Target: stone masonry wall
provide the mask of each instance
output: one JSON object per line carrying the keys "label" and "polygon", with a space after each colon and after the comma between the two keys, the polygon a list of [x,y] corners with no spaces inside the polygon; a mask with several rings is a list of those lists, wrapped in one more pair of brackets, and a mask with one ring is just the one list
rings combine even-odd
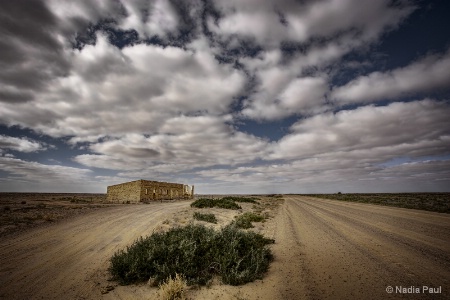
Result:
{"label": "stone masonry wall", "polygon": [[180,199],[184,197],[183,188],[183,184],[161,182],[142,180],[141,185],[140,195],[141,201],[149,201],[167,199]]}
{"label": "stone masonry wall", "polygon": [[135,181],[114,185],[107,187],[107,201],[117,203],[122,203],[128,201],[131,203],[136,203],[140,201],[140,188],[141,184],[140,180]]}
{"label": "stone masonry wall", "polygon": [[162,182],[143,180],[138,180],[134,181],[110,186],[107,187],[107,201],[115,203],[121,203],[125,202],[136,203],[143,201],[146,202],[158,200],[173,199],[190,199],[193,195],[193,186],[191,187],[186,185],[175,183]]}

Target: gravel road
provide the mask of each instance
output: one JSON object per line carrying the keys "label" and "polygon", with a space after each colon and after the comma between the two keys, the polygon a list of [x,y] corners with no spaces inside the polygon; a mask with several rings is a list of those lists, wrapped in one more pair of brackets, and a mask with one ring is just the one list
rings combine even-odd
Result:
{"label": "gravel road", "polygon": [[[450,299],[450,215],[430,212],[320,199],[297,196],[285,196],[286,200],[278,216],[277,232],[275,236],[278,245],[279,299]],[[438,294],[423,293],[423,286],[441,288],[442,293]],[[409,288],[415,287],[409,291],[420,289],[420,293],[399,293],[397,287]],[[389,285],[395,290],[390,294],[385,291]]]}
{"label": "gravel road", "polygon": [[[236,299],[236,294],[245,299],[450,299],[450,215],[446,214],[295,196],[285,196],[285,203],[281,205],[275,218],[269,222],[271,230],[270,236],[277,241],[272,247],[275,258],[266,277],[262,280],[239,287],[219,285],[195,292],[195,299]],[[114,291],[104,295],[100,292],[107,287],[107,272],[108,260],[115,251],[129,245],[139,236],[149,234],[171,214],[188,209],[189,201],[146,205],[128,205],[103,209],[70,219],[48,227],[35,229],[0,241],[0,299],[124,299],[145,297],[149,287],[119,287]],[[423,285],[432,288],[441,288],[439,294],[423,293]],[[402,287],[413,293],[399,293],[396,287]],[[130,297],[121,297],[121,291],[126,291]],[[385,292],[388,286],[394,287],[392,293]]]}

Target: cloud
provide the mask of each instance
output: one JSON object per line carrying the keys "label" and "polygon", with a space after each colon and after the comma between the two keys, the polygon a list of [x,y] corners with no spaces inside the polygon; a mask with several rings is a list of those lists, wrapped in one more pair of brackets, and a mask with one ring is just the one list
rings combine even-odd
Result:
{"label": "cloud", "polygon": [[450,106],[446,103],[428,100],[405,103],[394,103],[382,107],[366,106],[351,110],[323,114],[299,121],[292,126],[292,133],[285,136],[275,145],[270,158],[275,159],[281,159],[304,158],[325,153],[330,153],[367,150],[373,151],[383,147],[390,147],[394,149],[398,146],[404,146],[401,152],[396,152],[395,155],[414,155],[414,151],[425,152],[427,142],[431,142],[431,146],[436,153],[447,152],[450,133],[450,122],[448,118],[450,111]]}
{"label": "cloud", "polygon": [[[334,157],[332,153],[311,158],[301,159],[285,163],[275,163],[258,166],[239,167],[232,169],[213,169],[197,171],[197,174],[201,177],[217,183],[219,189],[232,186],[240,186],[243,181],[246,185],[239,190],[254,193],[256,189],[261,193],[311,193],[362,192],[405,192],[444,191],[450,182],[449,160],[431,160],[410,162],[392,166],[381,166],[350,158],[344,159],[338,155]],[[213,191],[215,186],[209,186],[205,188]]]}
{"label": "cloud", "polygon": [[[243,87],[246,79],[241,72],[227,65],[221,65],[207,52],[188,50],[172,47],[163,48],[159,46],[142,44],[126,47],[120,50],[111,45],[104,36],[98,35],[96,45],[86,45],[82,50],[72,50],[72,70],[69,76],[58,78],[48,85],[47,91],[35,94],[34,105],[22,103],[0,103],[0,120],[7,124],[18,124],[55,137],[68,136],[85,137],[100,135],[123,134],[136,131],[146,133],[156,132],[159,126],[165,119],[182,114],[222,114],[227,112],[230,106]],[[126,118],[127,122],[120,122]]]}
{"label": "cloud", "polygon": [[408,5],[393,6],[389,0],[379,1],[366,0],[362,1],[345,0],[311,1],[301,2],[288,0],[275,2],[271,1],[256,1],[252,0],[240,1],[215,1],[216,6],[223,15],[216,24],[210,23],[211,30],[223,38],[229,38],[234,35],[245,38],[254,38],[257,43],[266,47],[276,47],[285,41],[306,42],[313,38],[330,38],[348,32],[357,38],[368,42],[372,41],[388,28],[394,27],[414,10],[414,6]]}
{"label": "cloud", "polygon": [[92,170],[56,165],[47,165],[36,162],[28,161],[11,157],[0,156],[0,169],[8,174],[0,179],[0,186],[1,190],[13,190],[18,189],[22,191],[37,192],[51,191],[54,192],[82,192],[96,188],[90,177]]}
{"label": "cloud", "polygon": [[33,152],[42,151],[47,149],[47,146],[40,142],[32,140],[28,138],[24,137],[20,138],[9,136],[4,135],[0,135],[0,149],[4,149],[17,151],[27,153]]}
{"label": "cloud", "polygon": [[[36,1],[34,5],[42,12],[28,21],[46,25],[42,27],[29,24],[42,39],[42,47],[32,47],[35,37],[11,33],[11,45],[18,45],[11,53],[23,53],[18,58],[27,66],[40,62],[35,74],[28,69],[18,75],[19,82],[11,82],[0,89],[0,122],[9,125],[19,125],[53,137],[71,136],[73,141],[90,140],[95,137],[140,133],[156,133],[164,120],[180,115],[218,115],[230,113],[240,96],[247,96],[241,115],[254,119],[278,119],[297,114],[307,115],[327,111],[323,96],[328,90],[328,76],[321,71],[305,75],[305,70],[337,59],[352,49],[375,39],[382,32],[399,24],[414,8],[409,5],[391,6],[389,1],[334,1],[298,3],[294,1],[271,2],[240,1],[209,3],[195,2],[174,4],[162,1],[149,2],[143,1],[131,2],[109,1],[83,2],[77,1],[50,1],[45,4]],[[166,41],[165,45],[138,43],[115,47],[107,28],[117,30],[137,30],[143,39],[155,36]],[[294,54],[288,64],[278,47],[282,41],[306,42],[312,39],[312,44],[307,44],[304,52]],[[238,48],[245,41],[256,40],[255,47],[261,47],[265,50],[258,57],[248,58],[244,52],[233,57],[231,38],[235,40]],[[242,61],[243,69],[217,59],[221,54],[231,56],[235,62]],[[253,77],[257,85],[250,91],[244,90]],[[180,47],[170,46],[169,40],[181,41]],[[106,29],[101,24],[106,20],[114,20]],[[10,14],[18,19],[21,12],[15,9]],[[71,47],[82,40],[86,42],[77,49]],[[320,43],[313,42],[316,37],[327,37]],[[27,82],[29,77],[29,88],[21,89],[21,84]],[[254,22],[256,26],[243,26],[245,22]],[[355,34],[352,29],[357,27],[362,31]],[[11,81],[14,76],[9,74],[5,78]],[[241,31],[233,29],[234,24],[238,25]],[[26,57],[33,57],[29,64]],[[275,44],[268,40],[278,39]],[[125,118],[129,122],[118,122]]]}
{"label": "cloud", "polygon": [[232,42],[235,48],[250,39],[263,48],[256,56],[239,58],[238,60],[255,80],[255,85],[243,104],[242,115],[251,119],[262,120],[273,120],[295,115],[309,115],[323,112],[331,108],[325,103],[333,64],[350,52],[366,47],[378,39],[380,35],[395,28],[416,8],[406,3],[397,6],[391,5],[391,1],[313,1],[300,4],[294,1],[282,1],[275,3],[271,1],[228,1],[224,3],[216,3],[223,15],[215,26],[211,21],[210,26],[219,39]]}
{"label": "cloud", "polygon": [[263,74],[263,83],[264,89],[254,94],[246,103],[247,107],[242,110],[242,114],[253,119],[265,119],[269,120],[280,119],[295,114],[308,115],[314,113],[322,112],[327,109],[325,101],[325,95],[328,90],[328,85],[326,79],[319,77],[304,77],[296,78],[289,82],[290,78],[284,72],[277,69],[271,69],[270,71]]}
{"label": "cloud", "polygon": [[[127,12],[127,16],[120,22],[119,27],[123,29],[132,29],[137,31],[142,38],[150,38],[154,36],[159,36],[160,38],[167,39],[172,34],[176,34],[183,22],[182,17],[177,11],[177,3],[173,3],[170,1],[159,0],[155,1],[146,1],[122,2]],[[180,6],[190,6],[187,4],[179,3]],[[194,3],[194,1],[190,1],[190,5]]]}
{"label": "cloud", "polygon": [[437,90],[447,90],[450,84],[450,50],[444,54],[440,55],[433,54],[416,61],[405,67],[396,69],[386,72],[375,72],[354,79],[342,86],[333,88],[330,98],[335,100],[337,104],[360,103],[374,102],[382,100],[399,98],[405,96]]}
{"label": "cloud", "polygon": [[[430,100],[391,103],[385,106],[353,106],[352,110],[333,111],[345,104],[365,104],[381,100],[402,100],[403,96],[413,96],[447,88],[450,80],[450,53],[428,55],[401,68],[359,76],[365,67],[376,68],[364,55],[388,32],[397,28],[416,9],[414,1],[329,0],[317,1],[273,0],[187,1],[115,1],[117,0],[8,2],[0,13],[2,36],[0,43],[0,124],[14,125],[65,141],[77,150],[75,157],[59,156],[61,162],[70,159],[94,170],[66,167],[59,164],[46,165],[21,159],[28,153],[47,150],[51,146],[29,138],[0,134],[0,164],[8,175],[0,180],[1,187],[15,182],[37,190],[55,186],[59,189],[73,187],[72,182],[104,192],[104,185],[139,178],[196,181],[202,188],[221,191],[245,184],[241,191],[251,192],[262,187],[268,192],[295,192],[298,187],[321,192],[336,192],[339,186],[378,188],[390,178],[399,185],[420,182],[419,177],[441,190],[449,176],[444,169],[448,162],[436,158],[450,154],[449,103]],[[259,138],[267,120],[286,126],[294,122],[289,133],[275,141]],[[252,123],[254,119],[264,125],[246,133],[238,129]],[[333,82],[348,75],[357,76],[342,86],[333,87]],[[392,164],[398,157],[408,158],[405,164]]]}
{"label": "cloud", "polygon": [[215,165],[234,165],[255,160],[263,155],[267,146],[267,141],[263,140],[252,135],[236,131],[231,126],[226,124],[229,117],[198,116],[194,117],[181,116],[169,119],[163,123],[158,134],[147,136],[140,134],[129,134],[90,145],[90,150],[95,153],[76,156],[74,160],[87,166],[121,170],[142,170],[147,168],[159,172],[172,172],[186,170],[196,167],[205,167]]}
{"label": "cloud", "polygon": [[40,1],[16,1],[12,2],[8,1],[2,4],[2,9],[0,13],[0,28],[2,28],[2,37],[0,41],[0,69],[0,103],[4,102],[11,103],[32,101],[34,92],[44,90],[49,82],[55,77],[64,75],[68,72],[69,64],[64,54],[63,46],[57,36],[57,31],[58,20],[48,8],[46,2]]}

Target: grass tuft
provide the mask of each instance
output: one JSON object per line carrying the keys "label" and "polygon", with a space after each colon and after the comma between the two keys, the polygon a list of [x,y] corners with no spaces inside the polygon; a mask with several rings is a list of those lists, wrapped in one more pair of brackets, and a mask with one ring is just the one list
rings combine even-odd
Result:
{"label": "grass tuft", "polygon": [[196,220],[208,222],[216,224],[217,222],[217,220],[214,214],[204,214],[196,212],[195,212],[193,216]]}
{"label": "grass tuft", "polygon": [[176,273],[174,278],[170,277],[164,281],[164,282],[159,285],[159,293],[161,300],[182,300],[186,299],[185,294],[185,292],[187,288],[187,283],[183,276]]}
{"label": "grass tuft", "polygon": [[173,228],[166,232],[153,234],[144,238],[140,238],[124,250],[118,251],[111,257],[109,271],[114,279],[123,284],[142,282],[152,278],[156,284],[160,284],[169,278],[173,278],[177,274],[183,275],[189,285],[197,284],[204,285],[215,275],[220,276],[223,283],[234,285],[244,284],[261,278],[268,268],[270,263],[273,258],[270,250],[266,246],[274,241],[254,232],[247,232],[240,230],[234,225],[229,225],[218,231],[201,225],[190,225],[182,227]]}

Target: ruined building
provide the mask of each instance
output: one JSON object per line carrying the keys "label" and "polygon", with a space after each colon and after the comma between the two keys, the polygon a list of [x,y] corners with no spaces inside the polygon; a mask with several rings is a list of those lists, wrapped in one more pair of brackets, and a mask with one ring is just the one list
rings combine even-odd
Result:
{"label": "ruined building", "polygon": [[120,203],[125,202],[135,203],[142,202],[148,202],[156,200],[171,199],[190,199],[194,197],[194,186],[175,183],[162,182],[143,180],[139,180],[113,185],[107,187],[107,200],[110,202]]}

